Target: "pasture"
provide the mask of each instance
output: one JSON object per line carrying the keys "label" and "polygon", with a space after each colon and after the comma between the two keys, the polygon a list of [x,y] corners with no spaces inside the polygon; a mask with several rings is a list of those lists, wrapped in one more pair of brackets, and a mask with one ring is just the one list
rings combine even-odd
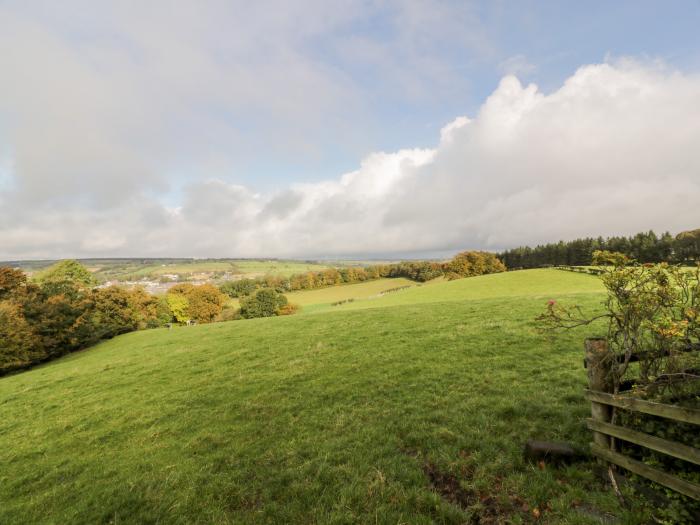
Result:
{"label": "pasture", "polygon": [[[587,464],[561,468],[525,463],[521,448],[528,438],[570,441],[584,447],[591,437],[583,421],[590,409],[582,394],[586,377],[581,365],[583,337],[596,333],[595,325],[551,339],[538,332],[534,319],[549,298],[574,300],[591,311],[599,309],[603,293],[595,277],[554,270],[531,270],[416,286],[377,298],[317,309],[318,314],[258,319],[174,329],[133,332],[29,371],[0,379],[0,523],[499,523],[594,523],[615,519],[633,524],[644,517],[644,508],[621,511],[615,497],[594,479]],[[333,291],[370,285],[337,286]],[[318,300],[332,301],[319,290]]]}
{"label": "pasture", "polygon": [[[156,279],[167,274],[175,274],[186,277],[201,273],[212,273],[216,272],[227,273],[249,277],[263,276],[268,274],[273,275],[288,276],[309,271],[318,271],[337,265],[334,263],[273,259],[83,259],[79,261],[86,265],[99,281],[118,280],[136,280],[146,278]],[[12,261],[8,265],[12,267],[19,267],[38,276],[56,261]],[[345,262],[341,265],[351,265]]]}
{"label": "pasture", "polygon": [[303,306],[302,312],[310,312],[321,311],[331,308],[336,308],[342,305],[331,306],[336,302],[351,300],[355,301],[370,300],[375,300],[383,297],[395,288],[419,286],[419,283],[403,278],[386,278],[355,284],[349,284],[311,290],[292,292],[286,294],[290,302]]}

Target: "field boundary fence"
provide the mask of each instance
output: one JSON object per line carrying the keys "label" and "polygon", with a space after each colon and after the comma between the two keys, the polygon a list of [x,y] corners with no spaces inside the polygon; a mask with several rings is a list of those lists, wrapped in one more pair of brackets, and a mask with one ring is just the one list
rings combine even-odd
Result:
{"label": "field boundary fence", "polygon": [[[615,420],[615,410],[639,413],[663,418],[671,424],[685,424],[700,425],[700,409],[645,400],[635,395],[630,391],[616,394],[612,392],[611,372],[618,359],[608,350],[607,340],[602,338],[594,338],[585,340],[585,365],[588,375],[588,388],[585,392],[585,397],[591,404],[591,417],[587,419],[587,426],[592,432],[591,453],[604,462],[615,465],[691,498],[700,501],[700,485],[687,480],[658,466],[653,467],[620,450],[619,441],[648,449],[690,464],[696,469],[700,465],[700,449],[676,441],[655,436],[627,426]],[[687,351],[695,351],[695,347],[689,347]]]}
{"label": "field boundary fence", "polygon": [[559,265],[553,267],[556,269],[578,273],[583,273],[593,275],[599,275],[604,274],[605,270],[601,268],[582,266]]}

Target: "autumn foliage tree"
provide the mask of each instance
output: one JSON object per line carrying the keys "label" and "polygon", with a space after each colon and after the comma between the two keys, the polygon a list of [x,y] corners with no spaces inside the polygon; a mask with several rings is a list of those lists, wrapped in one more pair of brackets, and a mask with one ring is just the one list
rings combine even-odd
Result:
{"label": "autumn foliage tree", "polygon": [[213,322],[221,313],[226,302],[226,298],[216,286],[209,284],[205,284],[197,286],[187,283],[183,283],[172,287],[168,292],[168,300],[178,322],[184,322],[188,320],[192,320],[202,323],[206,323]]}
{"label": "autumn foliage tree", "polygon": [[466,251],[458,254],[446,265],[446,271],[449,277],[467,277],[507,271],[505,265],[493,253],[480,251]]}
{"label": "autumn foliage tree", "polygon": [[62,261],[39,275],[35,282],[30,282],[21,270],[0,267],[0,374],[41,362],[93,344],[100,340],[141,328],[160,326],[172,319],[172,313],[164,300],[147,294],[142,289],[128,290],[118,287],[96,288],[92,274],[84,267],[75,261]]}
{"label": "autumn foliage tree", "polygon": [[139,321],[131,299],[131,293],[127,290],[114,285],[104,289],[96,290],[93,296],[93,302],[92,323],[99,339],[112,337],[138,329]]}
{"label": "autumn foliage tree", "polygon": [[40,348],[38,339],[22,314],[21,305],[3,299],[0,303],[0,373],[6,372],[23,367],[42,359],[44,355]]}
{"label": "autumn foliage tree", "polygon": [[26,286],[27,281],[26,276],[22,271],[6,267],[0,267],[0,301],[15,297],[22,288]]}

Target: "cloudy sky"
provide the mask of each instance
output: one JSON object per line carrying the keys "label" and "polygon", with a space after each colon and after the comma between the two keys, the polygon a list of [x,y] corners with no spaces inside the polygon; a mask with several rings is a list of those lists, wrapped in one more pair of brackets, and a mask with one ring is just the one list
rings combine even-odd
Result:
{"label": "cloudy sky", "polygon": [[109,256],[314,257],[422,256],[470,248],[491,250],[587,235],[628,234],[648,229],[677,231],[700,227],[700,6],[696,0],[607,2],[377,0],[191,1],[0,1],[0,259]]}

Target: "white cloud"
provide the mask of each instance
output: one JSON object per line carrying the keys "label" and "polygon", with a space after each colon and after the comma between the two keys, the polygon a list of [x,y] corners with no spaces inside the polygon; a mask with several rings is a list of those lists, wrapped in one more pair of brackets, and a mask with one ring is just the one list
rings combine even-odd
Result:
{"label": "white cloud", "polygon": [[473,118],[460,117],[443,127],[439,144],[434,149],[412,149],[369,155],[356,171],[320,183],[291,185],[271,194],[258,194],[246,188],[216,180],[192,183],[178,209],[167,209],[152,197],[134,196],[104,210],[87,207],[55,210],[41,205],[31,210],[13,206],[11,194],[5,191],[3,208],[10,211],[0,218],[0,246],[5,257],[88,255],[294,256],[342,255],[480,248],[493,249],[587,235],[630,233],[648,229],[677,231],[700,226],[700,149],[700,77],[628,61],[582,67],[554,92],[545,95],[534,85],[523,86],[514,76],[506,76]]}

